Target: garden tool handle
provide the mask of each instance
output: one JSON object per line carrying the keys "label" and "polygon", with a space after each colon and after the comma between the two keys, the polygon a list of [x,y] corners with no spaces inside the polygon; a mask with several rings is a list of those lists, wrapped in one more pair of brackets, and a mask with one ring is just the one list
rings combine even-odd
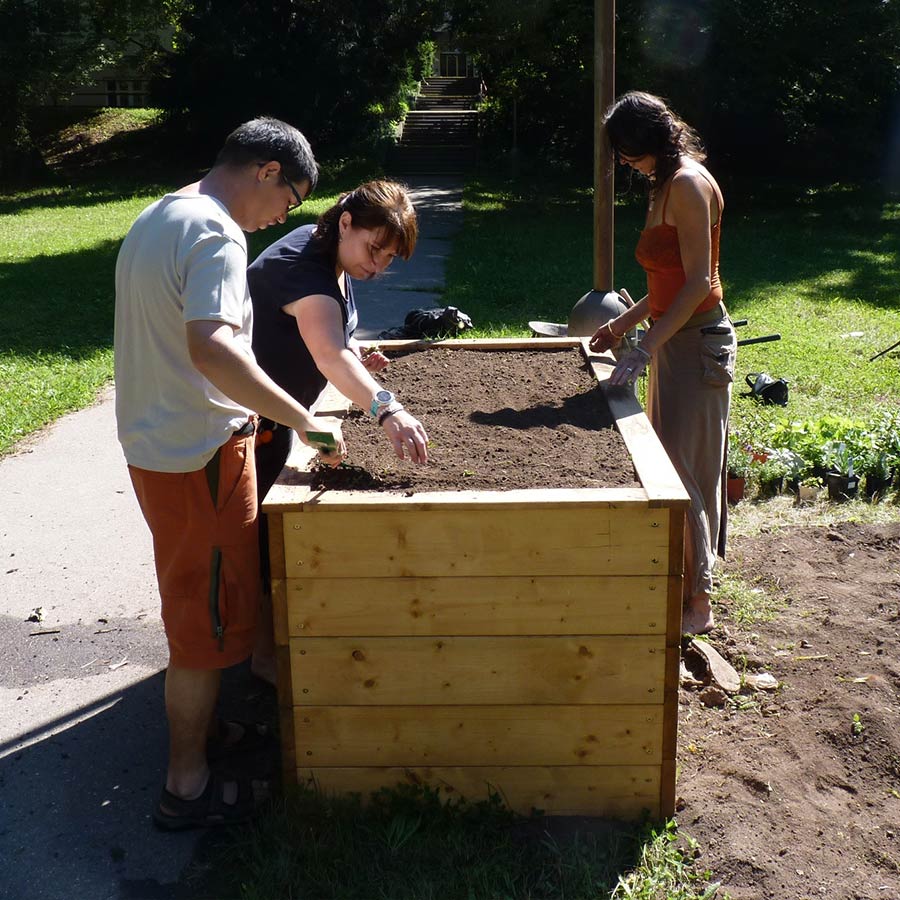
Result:
{"label": "garden tool handle", "polygon": [[775,334],[740,340],[736,341],[738,346],[770,342],[781,340],[781,334]]}

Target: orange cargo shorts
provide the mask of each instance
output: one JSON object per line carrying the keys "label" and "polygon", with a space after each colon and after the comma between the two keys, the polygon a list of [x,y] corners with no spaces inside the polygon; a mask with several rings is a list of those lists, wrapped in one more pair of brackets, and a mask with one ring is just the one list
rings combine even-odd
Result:
{"label": "orange cargo shorts", "polygon": [[251,655],[260,597],[260,576],[257,499],[253,435],[234,435],[221,447],[207,468],[185,473],[162,473],[128,466],[139,505],[152,534],[163,621],[173,666],[190,669],[220,669],[242,661]]}

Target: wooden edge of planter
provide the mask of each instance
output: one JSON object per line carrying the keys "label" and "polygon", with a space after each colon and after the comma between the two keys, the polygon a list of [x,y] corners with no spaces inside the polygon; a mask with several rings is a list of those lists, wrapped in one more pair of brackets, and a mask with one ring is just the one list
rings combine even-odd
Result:
{"label": "wooden edge of planter", "polygon": [[506,350],[517,349],[561,349],[578,347],[583,339],[576,337],[542,338],[520,338],[457,338],[445,340],[408,340],[410,339],[359,342],[365,345],[377,345],[380,349],[393,350],[408,350],[435,347],[450,349]]}
{"label": "wooden edge of planter", "polygon": [[272,612],[273,616],[273,634],[275,646],[276,680],[277,699],[282,751],[281,755],[282,775],[285,784],[296,783],[296,754],[290,640],[286,595],[286,571],[282,515],[278,511],[269,512],[269,546]]}
{"label": "wooden edge of planter", "polygon": [[616,363],[611,354],[596,354],[589,349],[588,338],[583,338],[582,343],[583,351],[603,392],[618,429],[627,447],[639,479],[645,491],[651,507],[659,505],[664,502],[667,507],[689,506],[689,497],[666,452],[636,397],[630,388],[609,386],[608,379]]}
{"label": "wooden edge of planter", "polygon": [[346,511],[366,509],[377,505],[380,510],[403,509],[426,510],[444,508],[464,509],[491,506],[509,508],[559,507],[565,505],[595,508],[606,508],[622,506],[653,508],[660,505],[648,502],[645,491],[640,488],[619,488],[527,489],[504,491],[484,490],[433,492],[418,492],[407,495],[400,493],[356,491],[324,491],[314,489],[304,482],[303,472],[295,472],[295,480],[289,472],[270,491],[263,505],[266,513],[301,512],[299,505],[309,509],[317,507],[339,508]]}

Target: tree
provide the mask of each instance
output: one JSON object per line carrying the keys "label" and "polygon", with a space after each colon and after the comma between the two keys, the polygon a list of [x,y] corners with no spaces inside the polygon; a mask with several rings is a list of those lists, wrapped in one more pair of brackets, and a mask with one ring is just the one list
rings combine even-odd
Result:
{"label": "tree", "polygon": [[121,58],[130,47],[150,56],[158,47],[161,30],[177,8],[177,0],[0,0],[0,181],[16,181],[31,175],[43,165],[28,132],[28,108],[88,81],[93,73]]}
{"label": "tree", "polygon": [[[853,171],[877,175],[886,164],[884,149],[896,118],[900,81],[900,1],[891,0],[621,0],[617,3],[616,92],[640,88],[666,97],[680,114],[700,131],[716,157],[733,170],[831,174]],[[448,0],[454,29],[462,44],[475,54],[493,99],[488,119],[500,141],[509,146],[513,105],[517,113],[519,142],[546,161],[566,160],[589,164],[593,125],[593,0]]]}
{"label": "tree", "polygon": [[213,152],[225,134],[242,121],[262,114],[278,116],[300,127],[318,150],[343,148],[389,118],[399,118],[398,102],[404,87],[424,75],[425,65],[420,48],[431,36],[437,17],[435,0],[345,0],[338,4],[325,0],[271,0],[263,5],[240,0],[198,0],[180,20],[180,39],[163,76],[152,88],[160,104],[182,122],[191,139],[208,145],[199,147],[206,154]]}

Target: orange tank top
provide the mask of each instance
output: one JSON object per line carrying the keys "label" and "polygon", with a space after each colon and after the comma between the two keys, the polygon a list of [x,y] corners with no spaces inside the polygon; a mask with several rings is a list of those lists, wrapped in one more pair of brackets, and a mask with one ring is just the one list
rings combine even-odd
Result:
{"label": "orange tank top", "polygon": [[[663,202],[662,223],[642,230],[635,253],[637,261],[646,272],[650,317],[657,320],[665,313],[686,281],[676,227],[665,222],[666,209],[671,185],[671,180]],[[715,307],[724,298],[719,273],[719,259],[722,207],[714,186],[718,210],[717,222],[711,227],[710,294],[695,308],[695,313],[704,312]]]}

